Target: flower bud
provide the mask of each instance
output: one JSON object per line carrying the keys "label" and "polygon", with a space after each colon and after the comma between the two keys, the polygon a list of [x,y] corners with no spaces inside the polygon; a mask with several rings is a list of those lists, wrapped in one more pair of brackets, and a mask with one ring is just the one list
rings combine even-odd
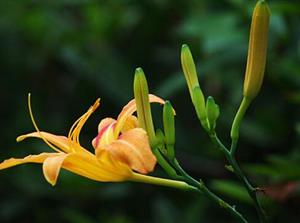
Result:
{"label": "flower bud", "polygon": [[192,101],[194,105],[198,118],[199,118],[202,125],[206,130],[207,128],[207,124],[205,106],[205,99],[202,91],[199,84],[196,68],[191,52],[189,48],[186,44],[182,44],[181,55],[181,62],[185,78],[188,86]]}
{"label": "flower bud", "polygon": [[210,130],[214,131],[214,130],[216,126],[216,121],[218,118],[220,113],[219,108],[219,107],[215,102],[213,97],[209,96],[207,99],[206,104],[206,108],[207,118]]}
{"label": "flower bud", "polygon": [[247,63],[244,84],[244,88],[243,93],[244,97],[251,99],[256,97],[261,87],[264,75],[266,59],[268,40],[269,25],[270,11],[268,5],[264,0],[260,0],[256,5],[253,13],[250,32],[250,38],[249,43]]}
{"label": "flower bud", "polygon": [[134,95],[136,103],[137,110],[137,114],[139,125],[142,128],[147,132],[149,139],[150,144],[153,145],[155,144],[155,133],[152,118],[149,99],[149,94],[147,81],[144,73],[142,69],[141,68],[137,68],[135,72],[134,83]]}
{"label": "flower bud", "polygon": [[184,44],[182,45],[181,54],[181,62],[185,78],[188,85],[189,91],[191,96],[192,96],[192,92],[194,87],[199,86],[199,85],[196,68],[191,52],[188,46],[189,45]]}
{"label": "flower bud", "polygon": [[167,156],[172,159],[173,157],[174,159],[174,151],[175,137],[175,133],[174,114],[175,116],[174,111],[170,102],[168,101],[166,101],[163,108],[163,119],[165,138],[165,142],[167,149]]}
{"label": "flower bud", "polygon": [[203,94],[199,86],[197,86],[193,89],[192,94],[192,99],[196,112],[197,116],[200,121],[201,124],[205,130],[208,130],[208,126],[206,114],[205,102]]}

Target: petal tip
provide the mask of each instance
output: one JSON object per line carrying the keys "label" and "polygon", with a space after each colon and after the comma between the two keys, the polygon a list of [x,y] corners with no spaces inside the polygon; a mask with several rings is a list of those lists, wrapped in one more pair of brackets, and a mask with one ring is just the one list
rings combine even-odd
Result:
{"label": "petal tip", "polygon": [[17,142],[19,142],[23,141],[26,137],[26,135],[20,135],[22,136],[18,136],[16,139]]}
{"label": "petal tip", "polygon": [[186,44],[182,44],[182,49],[181,47],[182,50],[189,49],[188,45]]}
{"label": "petal tip", "polygon": [[45,177],[47,182],[52,186],[54,187],[56,184],[56,180],[48,178],[49,177]]}

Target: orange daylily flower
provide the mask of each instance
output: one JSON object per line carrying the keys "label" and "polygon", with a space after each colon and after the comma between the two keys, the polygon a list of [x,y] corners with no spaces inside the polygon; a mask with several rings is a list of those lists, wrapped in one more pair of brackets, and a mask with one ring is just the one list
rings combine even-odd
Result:
{"label": "orange daylily flower", "polygon": [[[79,141],[79,135],[83,126],[91,114],[99,107],[100,103],[99,99],[75,122],[71,128],[67,137],[40,131],[37,126],[33,117],[30,102],[30,94],[28,100],[30,115],[33,123],[37,131],[32,133],[22,135],[17,138],[18,142],[30,137],[39,138],[57,152],[47,153],[43,153],[36,155],[30,155],[24,158],[11,158],[0,163],[0,170],[21,164],[28,163],[43,163],[43,172],[46,179],[50,184],[55,185],[61,168],[96,181],[107,182],[115,182],[127,180],[140,181],[148,181],[155,180],[156,178],[139,174],[140,173],[144,174],[152,171],[156,163],[156,159],[151,150],[146,133],[143,129],[139,128],[137,122],[136,117],[132,115],[136,110],[136,105],[134,100],[131,101],[124,107],[117,120],[110,118],[103,119],[100,123],[98,136],[93,140],[93,144],[96,150],[96,155],[82,147]],[[162,99],[153,95],[149,95],[150,102],[165,103]],[[157,178],[157,181],[161,178]]]}
{"label": "orange daylily flower", "polygon": [[[138,126],[138,121],[136,117],[132,115],[136,110],[136,104],[134,98],[125,106],[121,112],[116,120],[112,118],[106,118],[102,120],[99,124],[98,129],[98,134],[92,143],[95,149],[96,156],[101,157],[103,152],[108,152],[114,156],[117,160],[121,160],[122,162],[127,164],[132,169],[140,173],[146,174],[152,171],[156,163],[156,158],[153,154],[151,150],[148,138],[146,131]],[[164,104],[164,100],[156,96],[149,94],[149,101]]]}

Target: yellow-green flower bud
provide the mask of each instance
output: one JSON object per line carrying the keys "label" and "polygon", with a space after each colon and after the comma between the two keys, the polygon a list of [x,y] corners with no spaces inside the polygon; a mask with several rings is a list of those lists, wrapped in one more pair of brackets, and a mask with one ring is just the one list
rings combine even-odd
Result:
{"label": "yellow-green flower bud", "polygon": [[214,97],[209,96],[207,99],[206,106],[207,119],[209,124],[209,129],[213,131],[215,131],[214,130],[216,126],[216,121],[218,118],[220,113],[219,108],[219,107],[215,102],[213,98]]}
{"label": "yellow-green flower bud", "polygon": [[198,118],[199,118],[202,125],[206,130],[208,128],[207,124],[205,106],[205,99],[202,91],[199,84],[196,68],[192,55],[192,54],[189,48],[186,44],[182,44],[181,55],[181,62],[185,78],[187,83],[191,98],[195,108]]}
{"label": "yellow-green flower bud", "polygon": [[243,93],[244,97],[251,99],[256,97],[261,87],[264,75],[266,60],[268,40],[269,25],[270,11],[268,5],[264,0],[260,0],[256,5],[253,13],[250,32],[250,36],[248,52],[247,64],[245,76]]}
{"label": "yellow-green flower bud", "polygon": [[192,92],[194,88],[194,87],[199,86],[199,85],[196,68],[191,52],[188,46],[189,45],[184,44],[182,45],[181,54],[181,62],[185,78],[188,85],[189,91],[192,98]]}
{"label": "yellow-green flower bud", "polygon": [[206,113],[205,102],[203,94],[199,86],[197,86],[193,89],[192,94],[192,99],[196,112],[197,116],[200,121],[201,124],[205,130],[207,130],[209,129],[208,126]]}
{"label": "yellow-green flower bud", "polygon": [[136,103],[137,109],[137,113],[139,125],[142,128],[147,132],[149,139],[150,144],[153,145],[155,144],[155,133],[153,124],[151,111],[149,99],[149,94],[147,81],[144,73],[142,69],[141,68],[137,68],[135,72],[134,83],[134,95]]}
{"label": "yellow-green flower bud", "polygon": [[163,108],[163,119],[165,138],[165,142],[167,149],[167,155],[170,159],[174,158],[174,153],[175,135],[175,128],[174,111],[170,102],[168,101],[166,101]]}

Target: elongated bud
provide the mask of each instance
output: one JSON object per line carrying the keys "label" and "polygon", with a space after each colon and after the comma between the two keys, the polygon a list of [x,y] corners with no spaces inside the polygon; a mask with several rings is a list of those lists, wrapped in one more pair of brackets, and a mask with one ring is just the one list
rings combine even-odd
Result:
{"label": "elongated bud", "polygon": [[147,132],[149,139],[150,145],[154,145],[155,143],[155,133],[153,124],[151,111],[149,99],[149,94],[147,81],[144,73],[142,69],[141,68],[137,68],[135,72],[134,83],[134,95],[136,103],[137,109],[137,113],[139,125],[142,128]]}
{"label": "elongated bud", "polygon": [[206,104],[206,108],[207,118],[209,125],[209,129],[213,131],[215,131],[214,130],[216,126],[216,121],[218,118],[220,113],[219,108],[219,107],[215,102],[213,98],[214,97],[209,96],[207,99]]}
{"label": "elongated bud", "polygon": [[192,100],[197,114],[198,118],[199,119],[201,124],[205,130],[207,130],[209,129],[208,126],[206,113],[205,102],[203,94],[199,86],[197,86],[193,89],[192,94]]}
{"label": "elongated bud", "polygon": [[206,118],[205,103],[205,99],[202,91],[199,84],[196,68],[191,52],[189,48],[186,44],[182,44],[181,55],[181,62],[185,78],[189,89],[190,95],[196,111],[198,118],[199,118],[202,125],[206,130],[207,128]]}
{"label": "elongated bud", "polygon": [[189,45],[184,44],[182,45],[181,54],[181,62],[185,78],[188,85],[189,91],[192,98],[192,92],[194,88],[194,87],[199,86],[199,85],[196,68],[191,52],[188,46]]}
{"label": "elongated bud", "polygon": [[174,111],[170,102],[168,101],[166,101],[163,108],[163,119],[165,138],[165,142],[167,149],[167,155],[170,159],[174,158],[174,153],[175,135],[175,126],[174,121]]}
{"label": "elongated bud", "polygon": [[265,0],[260,0],[256,5],[253,13],[250,32],[250,36],[248,52],[247,64],[244,83],[244,88],[243,93],[244,97],[251,99],[256,97],[261,87],[264,75],[266,60],[269,27],[270,11],[268,5]]}

